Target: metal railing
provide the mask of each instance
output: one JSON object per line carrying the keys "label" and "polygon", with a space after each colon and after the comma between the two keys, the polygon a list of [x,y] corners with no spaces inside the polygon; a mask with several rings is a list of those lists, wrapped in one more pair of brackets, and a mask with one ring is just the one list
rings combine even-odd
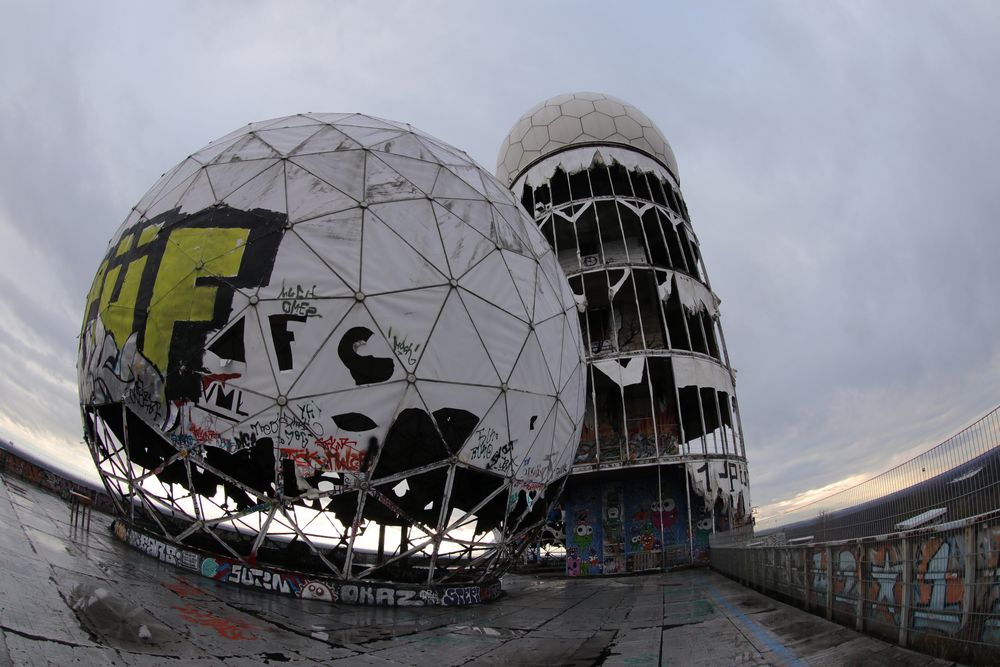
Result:
{"label": "metal railing", "polygon": [[776,517],[794,520],[771,530],[748,530],[712,536],[711,566],[748,586],[858,630],[947,659],[976,664],[1000,664],[1000,406],[959,433],[926,452],[870,480]]}
{"label": "metal railing", "polygon": [[929,654],[967,664],[1000,664],[1000,510],[983,515],[932,527],[871,538],[809,544],[712,546],[711,567],[747,586],[841,624]]}

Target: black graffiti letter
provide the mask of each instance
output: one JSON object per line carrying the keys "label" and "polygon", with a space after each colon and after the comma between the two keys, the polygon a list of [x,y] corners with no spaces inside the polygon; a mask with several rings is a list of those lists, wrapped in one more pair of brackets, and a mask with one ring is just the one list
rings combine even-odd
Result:
{"label": "black graffiti letter", "polygon": [[370,355],[362,356],[356,352],[355,346],[366,341],[373,335],[372,331],[364,327],[353,327],[344,334],[338,346],[338,355],[350,372],[357,385],[387,381],[392,376],[394,368],[392,359],[375,357]]}
{"label": "black graffiti letter", "polygon": [[291,346],[291,342],[295,340],[294,334],[287,329],[289,321],[306,322],[307,318],[305,315],[295,315],[277,314],[268,316],[272,339],[280,371],[288,370],[293,368],[293,360]]}

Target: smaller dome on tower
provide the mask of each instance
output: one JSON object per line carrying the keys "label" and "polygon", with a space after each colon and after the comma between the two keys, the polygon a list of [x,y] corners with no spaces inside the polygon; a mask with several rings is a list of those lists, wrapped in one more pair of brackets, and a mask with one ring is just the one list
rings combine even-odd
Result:
{"label": "smaller dome on tower", "polygon": [[626,145],[638,149],[661,162],[679,180],[678,167],[671,147],[658,127],[639,109],[617,98],[599,93],[580,92],[555,96],[532,107],[514,125],[502,143],[497,160],[496,175],[504,184],[511,185],[525,169],[543,157],[574,146],[594,143]]}

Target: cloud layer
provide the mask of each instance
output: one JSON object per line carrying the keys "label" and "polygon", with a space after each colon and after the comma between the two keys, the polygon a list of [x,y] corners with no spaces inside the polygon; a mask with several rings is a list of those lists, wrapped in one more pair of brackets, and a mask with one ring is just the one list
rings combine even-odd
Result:
{"label": "cloud layer", "polygon": [[671,142],[714,289],[720,295],[729,352],[737,369],[755,504],[763,505],[888,467],[945,438],[999,403],[1000,313],[994,302],[1000,280],[997,169],[1000,103],[994,75],[1000,68],[1000,12],[993,3],[699,3],[669,10],[656,4],[620,8],[598,3],[518,3],[489,8],[473,3],[200,3],[75,5],[13,2],[0,29],[0,248],[0,434],[78,470],[91,467],[80,437],[74,365],[83,298],[110,235],[158,175],[212,139],[250,121],[302,111],[358,111],[409,122],[463,149],[491,169],[500,141],[525,108],[556,93],[594,89],[629,100],[655,120]]}

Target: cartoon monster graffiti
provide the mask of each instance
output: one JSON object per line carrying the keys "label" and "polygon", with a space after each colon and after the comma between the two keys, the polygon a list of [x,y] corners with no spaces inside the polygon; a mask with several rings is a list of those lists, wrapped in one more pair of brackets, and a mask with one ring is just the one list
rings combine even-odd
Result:
{"label": "cartoon monster graffiti", "polygon": [[652,523],[656,533],[671,528],[677,520],[678,512],[675,501],[671,498],[662,498],[658,501],[654,501],[651,506]]}

